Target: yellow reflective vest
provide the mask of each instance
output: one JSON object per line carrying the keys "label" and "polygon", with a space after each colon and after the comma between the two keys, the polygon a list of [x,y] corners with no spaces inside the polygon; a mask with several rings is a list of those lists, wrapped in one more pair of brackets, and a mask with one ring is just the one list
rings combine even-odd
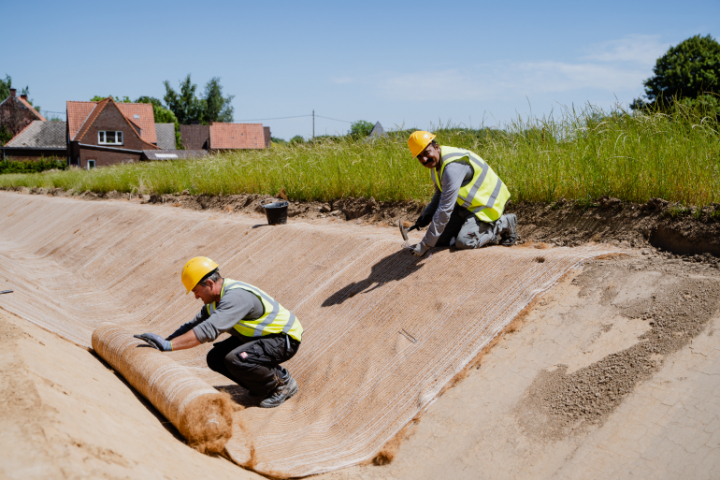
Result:
{"label": "yellow reflective vest", "polygon": [[[264,314],[257,319],[251,320],[241,319],[233,328],[242,335],[250,337],[259,337],[276,333],[284,333],[300,342],[302,338],[303,328],[294,314],[280,305],[277,301],[255,286],[226,278],[223,283],[220,298],[224,296],[225,292],[234,289],[243,289],[257,296],[264,308]],[[208,315],[212,315],[216,308],[216,302],[206,305]]]}
{"label": "yellow reflective vest", "polygon": [[510,197],[509,191],[503,182],[484,160],[474,153],[468,150],[445,146],[441,146],[441,165],[438,173],[435,168],[431,169],[431,178],[437,188],[442,192],[442,176],[445,168],[450,162],[462,161],[469,164],[473,168],[474,174],[470,182],[460,188],[457,200],[458,204],[466,208],[476,215],[479,220],[489,223],[498,220],[504,211],[505,205]]}

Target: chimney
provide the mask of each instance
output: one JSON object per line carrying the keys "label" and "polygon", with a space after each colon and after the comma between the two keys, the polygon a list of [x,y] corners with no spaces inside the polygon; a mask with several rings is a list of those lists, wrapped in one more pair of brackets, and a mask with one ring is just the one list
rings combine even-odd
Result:
{"label": "chimney", "polygon": [[25,94],[21,94],[20,98],[26,101],[28,100],[27,95]]}
{"label": "chimney", "polygon": [[10,97],[15,97],[16,95],[16,89],[12,88],[10,90]]}

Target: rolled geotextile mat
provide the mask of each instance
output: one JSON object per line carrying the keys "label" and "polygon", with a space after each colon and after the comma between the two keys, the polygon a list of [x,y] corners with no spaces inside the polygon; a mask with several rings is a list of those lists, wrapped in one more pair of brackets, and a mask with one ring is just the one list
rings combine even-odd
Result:
{"label": "rolled geotextile mat", "polygon": [[190,446],[204,453],[218,453],[223,451],[225,445],[232,435],[232,401],[229,395],[218,391],[194,375],[185,367],[176,362],[167,355],[151,347],[120,327],[111,323],[105,323],[94,330],[92,337],[92,348],[159,410],[179,431],[187,440]]}

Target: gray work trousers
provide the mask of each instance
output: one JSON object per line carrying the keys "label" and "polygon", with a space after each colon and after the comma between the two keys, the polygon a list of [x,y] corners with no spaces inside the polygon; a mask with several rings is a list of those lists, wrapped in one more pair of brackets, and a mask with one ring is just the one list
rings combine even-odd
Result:
{"label": "gray work trousers", "polygon": [[453,237],[456,239],[455,244],[456,248],[461,249],[470,249],[479,248],[489,244],[498,244],[502,233],[509,229],[510,225],[505,214],[496,221],[491,223],[481,221],[471,212],[463,207],[456,205],[447,224],[436,245],[438,247],[449,246]]}

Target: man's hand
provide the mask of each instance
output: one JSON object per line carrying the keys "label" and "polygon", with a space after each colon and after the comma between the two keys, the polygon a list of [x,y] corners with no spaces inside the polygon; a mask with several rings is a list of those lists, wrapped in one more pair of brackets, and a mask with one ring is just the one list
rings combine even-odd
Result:
{"label": "man's hand", "polygon": [[172,351],[172,346],[171,342],[154,333],[145,333],[141,335],[134,335],[134,337],[147,342],[151,346],[163,352],[168,351]]}
{"label": "man's hand", "polygon": [[418,257],[422,257],[429,249],[431,247],[429,247],[422,241],[417,244],[414,247],[412,251],[414,256]]}

